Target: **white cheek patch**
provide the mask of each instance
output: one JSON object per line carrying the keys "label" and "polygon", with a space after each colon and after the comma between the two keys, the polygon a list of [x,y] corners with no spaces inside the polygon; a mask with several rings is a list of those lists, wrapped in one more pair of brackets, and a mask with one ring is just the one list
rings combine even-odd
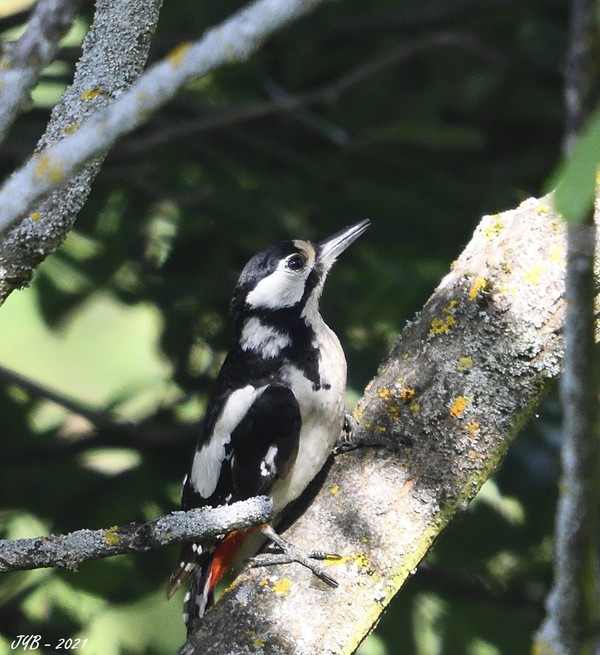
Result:
{"label": "white cheek patch", "polygon": [[263,324],[257,317],[253,317],[245,321],[242,333],[240,343],[242,350],[259,352],[263,357],[270,358],[276,357],[285,348],[291,345],[291,339],[289,335],[278,330],[271,326]]}
{"label": "white cheek patch", "polygon": [[195,453],[190,476],[192,485],[195,491],[205,498],[209,498],[215,491],[221,471],[222,464],[226,457],[226,446],[231,442],[231,434],[246,414],[251,406],[264,390],[265,386],[258,389],[251,385],[247,386],[234,391],[226,402],[216,423],[211,438]]}
{"label": "white cheek patch", "polygon": [[306,279],[310,272],[308,268],[301,273],[295,273],[284,267],[286,262],[281,262],[276,270],[268,276],[259,281],[253,290],[246,297],[247,304],[252,308],[278,309],[295,306],[302,299]]}

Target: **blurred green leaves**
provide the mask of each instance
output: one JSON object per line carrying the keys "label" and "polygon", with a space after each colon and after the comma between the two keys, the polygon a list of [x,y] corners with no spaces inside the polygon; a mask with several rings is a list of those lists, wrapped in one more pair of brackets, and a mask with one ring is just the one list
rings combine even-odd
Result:
{"label": "blurred green leaves", "polygon": [[568,223],[576,223],[584,220],[593,207],[597,180],[598,168],[600,161],[600,107],[590,118],[586,126],[578,138],[572,151],[566,157],[552,177],[551,188],[556,188],[554,199],[555,207]]}

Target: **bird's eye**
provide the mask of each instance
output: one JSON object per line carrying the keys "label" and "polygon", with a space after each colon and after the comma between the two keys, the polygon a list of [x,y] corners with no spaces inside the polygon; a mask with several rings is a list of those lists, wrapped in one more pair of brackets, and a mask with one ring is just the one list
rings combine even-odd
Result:
{"label": "bird's eye", "polygon": [[303,255],[299,254],[290,255],[286,261],[286,267],[290,270],[295,272],[299,271],[303,269],[306,263],[306,259]]}

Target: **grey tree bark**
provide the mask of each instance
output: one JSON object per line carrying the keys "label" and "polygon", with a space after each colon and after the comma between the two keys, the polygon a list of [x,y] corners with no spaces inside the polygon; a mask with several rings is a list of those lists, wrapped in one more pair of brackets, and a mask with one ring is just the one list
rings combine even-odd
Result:
{"label": "grey tree bark", "polygon": [[188,512],[178,511],[143,524],[131,524],[96,530],[85,529],[58,536],[53,535],[13,540],[0,540],[0,572],[55,567],[76,570],[79,565],[88,560],[124,554],[141,553],[163,546],[199,539],[209,539],[223,533],[247,528],[272,520],[272,503],[267,497],[256,497],[248,500],[222,507],[194,509]]}
{"label": "grey tree bark", "polygon": [[6,44],[2,52],[0,72],[0,142],[4,137],[6,132],[29,97],[29,93],[37,81],[41,71],[54,57],[58,49],[59,42],[71,24],[79,4],[79,0],[39,0],[33,9],[25,33],[15,42]]}
{"label": "grey tree bark", "polygon": [[[100,108],[104,107],[131,85],[143,70],[163,0],[152,0],[142,3],[119,0],[97,0],[93,24],[83,43],[83,51],[73,82],[54,109],[45,133],[37,146],[38,162],[45,163],[38,154],[68,135],[89,116]],[[30,212],[22,215],[19,222],[0,239],[0,305],[13,290],[28,284],[37,266],[63,243],[81,208],[85,204],[104,157],[100,155],[88,164],[62,188],[53,192]],[[51,169],[47,166],[43,172],[53,178]]]}
{"label": "grey tree bark", "polygon": [[[89,194],[90,187],[108,150],[118,138],[138,127],[152,111],[169,101],[184,84],[226,63],[247,59],[271,33],[316,7],[322,0],[256,0],[220,25],[209,30],[197,42],[183,44],[142,76],[127,94],[128,89],[139,76],[143,68],[162,2],[131,3],[126,0],[98,0],[94,23],[83,44],[84,53],[78,65],[74,81],[55,108],[49,125],[32,158],[0,187],[0,232],[9,230],[0,243],[0,305],[14,288],[20,288],[29,282],[36,266],[62,243]],[[53,189],[57,188],[38,206],[32,205]]]}

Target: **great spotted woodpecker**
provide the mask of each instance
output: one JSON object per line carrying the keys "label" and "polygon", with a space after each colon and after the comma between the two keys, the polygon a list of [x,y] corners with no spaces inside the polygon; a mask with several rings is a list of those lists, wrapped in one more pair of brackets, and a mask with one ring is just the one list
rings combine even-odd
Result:
{"label": "great spotted woodpecker", "polygon": [[[271,496],[275,516],[300,495],[324,465],[342,431],[346,380],[346,360],[338,338],[323,320],[319,312],[319,300],[327,274],[339,255],[366,230],[371,222],[363,220],[316,244],[300,240],[281,242],[253,256],[243,270],[234,291],[230,307],[235,327],[235,343],[223,364],[206,411],[203,427],[189,474],[185,477],[182,492],[182,509],[221,505],[263,494]],[[178,563],[168,583],[168,598],[192,575],[192,581],[184,602],[184,618],[190,635],[212,601],[215,585],[227,570],[247,535],[246,531],[232,533],[206,543],[191,543],[183,546]],[[330,584],[336,584],[317,566],[311,566],[306,558],[295,556],[293,560],[302,562]],[[262,531],[284,549],[288,546],[268,525]]]}

